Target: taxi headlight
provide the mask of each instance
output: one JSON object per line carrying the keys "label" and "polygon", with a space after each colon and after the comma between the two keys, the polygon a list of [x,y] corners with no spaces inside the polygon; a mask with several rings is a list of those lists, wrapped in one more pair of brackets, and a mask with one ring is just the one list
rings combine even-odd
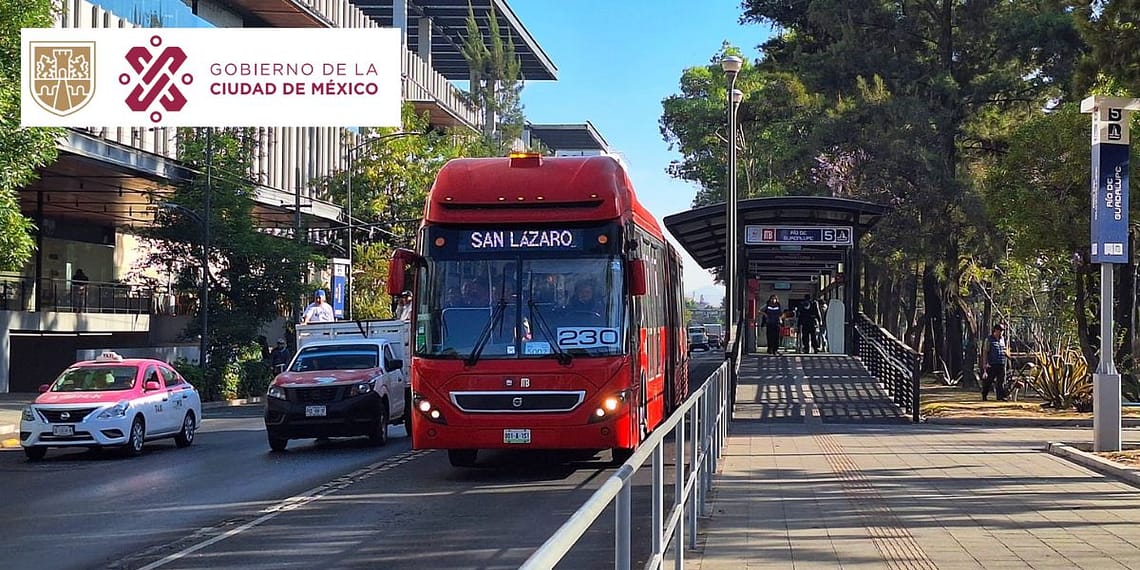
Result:
{"label": "taxi headlight", "polygon": [[105,410],[98,415],[98,419],[112,419],[125,417],[127,411],[129,407],[129,401],[125,400],[118,402],[113,406]]}
{"label": "taxi headlight", "polygon": [[22,420],[31,422],[38,420],[35,413],[31,406],[27,406],[23,409],[22,416]]}
{"label": "taxi headlight", "polygon": [[267,393],[267,398],[273,398],[283,400],[287,400],[286,390],[280,386],[270,386]]}

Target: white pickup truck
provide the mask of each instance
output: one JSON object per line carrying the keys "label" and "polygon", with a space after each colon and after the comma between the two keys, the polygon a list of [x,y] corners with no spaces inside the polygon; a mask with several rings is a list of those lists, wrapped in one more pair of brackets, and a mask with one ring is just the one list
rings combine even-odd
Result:
{"label": "white pickup truck", "polygon": [[401,321],[347,321],[297,326],[297,352],[286,369],[271,382],[266,399],[265,422],[270,449],[283,452],[290,439],[366,436],[376,445],[382,445],[388,441],[388,426],[402,423],[410,435],[409,323]]}

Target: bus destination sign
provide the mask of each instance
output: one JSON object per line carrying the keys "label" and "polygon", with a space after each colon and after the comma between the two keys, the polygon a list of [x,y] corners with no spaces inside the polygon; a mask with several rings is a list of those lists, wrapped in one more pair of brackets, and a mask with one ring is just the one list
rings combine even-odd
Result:
{"label": "bus destination sign", "polygon": [[748,225],[745,229],[745,245],[853,245],[853,232],[851,226],[770,226]]}
{"label": "bus destination sign", "polygon": [[546,229],[542,230],[475,230],[463,233],[458,244],[460,252],[467,252],[509,250],[536,250],[578,250],[583,248],[581,231],[565,229]]}

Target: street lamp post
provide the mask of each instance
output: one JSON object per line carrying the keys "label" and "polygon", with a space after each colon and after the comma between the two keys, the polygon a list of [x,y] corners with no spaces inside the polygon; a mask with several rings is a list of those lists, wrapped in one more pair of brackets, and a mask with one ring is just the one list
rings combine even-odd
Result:
{"label": "street lamp post", "polygon": [[353,179],[355,167],[355,155],[358,150],[375,143],[403,137],[422,135],[426,133],[414,131],[391,133],[367,138],[349,149],[347,153],[347,211],[348,233],[347,248],[348,266],[346,278],[345,311],[345,320],[351,320],[353,305],[352,301],[353,287],[353,262],[354,256],[353,251],[355,222],[353,218]]}
{"label": "street lamp post", "polygon": [[738,56],[729,55],[722,58],[721,65],[726,77],[729,137],[728,142],[729,150],[728,154],[726,212],[726,254],[724,278],[725,282],[726,326],[728,330],[726,349],[730,351],[737,335],[734,327],[737,308],[736,291],[738,287],[737,278],[737,225],[736,212],[737,206],[736,181],[736,108],[742,98],[742,93],[735,89],[735,83],[744,61]]}

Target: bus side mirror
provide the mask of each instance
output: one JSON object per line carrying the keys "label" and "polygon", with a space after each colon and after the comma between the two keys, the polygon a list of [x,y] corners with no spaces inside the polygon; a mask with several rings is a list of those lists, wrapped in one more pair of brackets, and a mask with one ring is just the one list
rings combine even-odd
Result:
{"label": "bus side mirror", "polygon": [[407,267],[416,265],[420,261],[420,256],[411,250],[400,248],[395,250],[389,263],[389,268],[387,286],[388,294],[392,296],[398,296],[404,291],[410,289],[406,285],[406,271]]}
{"label": "bus side mirror", "polygon": [[646,270],[644,260],[636,259],[630,261],[630,294],[633,296],[641,296],[647,294],[647,281]]}

